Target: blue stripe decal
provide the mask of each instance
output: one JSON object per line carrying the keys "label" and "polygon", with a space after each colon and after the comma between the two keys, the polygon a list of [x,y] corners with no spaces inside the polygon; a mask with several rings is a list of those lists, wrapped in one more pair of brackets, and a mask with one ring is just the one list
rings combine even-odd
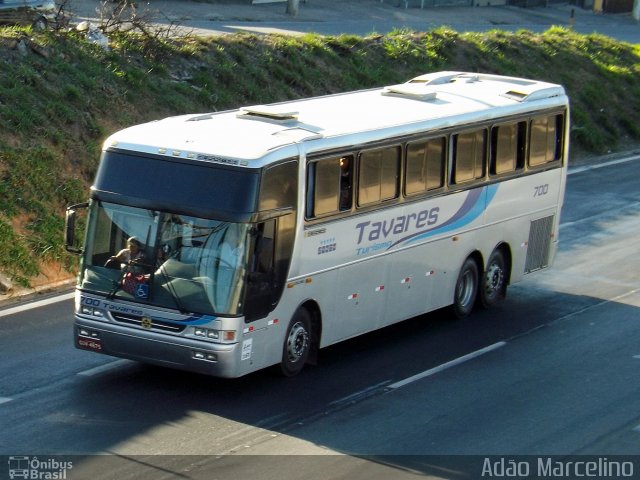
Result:
{"label": "blue stripe decal", "polygon": [[443,223],[423,230],[403,238],[393,243],[387,250],[391,249],[395,246],[403,243],[407,245],[435,235],[440,234],[459,229],[469,224],[477,219],[486,209],[496,195],[499,185],[495,184],[469,191],[465,200],[456,213],[449,219]]}
{"label": "blue stripe decal", "polygon": [[193,316],[189,317],[184,320],[176,320],[159,317],[152,317],[151,316],[152,320],[156,320],[168,323],[179,325],[190,325],[194,326],[207,324],[216,319],[217,317],[206,315],[201,316]]}

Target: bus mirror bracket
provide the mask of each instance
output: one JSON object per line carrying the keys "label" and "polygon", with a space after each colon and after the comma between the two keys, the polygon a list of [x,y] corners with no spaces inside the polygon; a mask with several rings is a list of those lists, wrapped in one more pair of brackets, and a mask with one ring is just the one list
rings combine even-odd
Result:
{"label": "bus mirror bracket", "polygon": [[66,210],[64,239],[65,249],[69,252],[75,254],[82,254],[83,252],[82,248],[77,247],[74,245],[75,241],[75,227],[77,210],[88,208],[88,202],[68,206]]}

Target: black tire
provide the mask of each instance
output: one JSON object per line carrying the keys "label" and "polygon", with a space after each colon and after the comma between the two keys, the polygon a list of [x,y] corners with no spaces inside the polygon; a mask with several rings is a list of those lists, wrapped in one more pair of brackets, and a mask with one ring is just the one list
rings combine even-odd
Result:
{"label": "black tire", "polygon": [[475,304],[478,292],[478,282],[479,274],[477,264],[470,256],[464,263],[459,273],[454,292],[454,301],[452,307],[453,313],[457,319],[463,319],[470,315]]}
{"label": "black tire", "polygon": [[507,278],[506,263],[504,255],[501,250],[494,250],[489,258],[486,269],[482,277],[479,294],[480,304],[485,308],[489,308],[496,305],[506,297],[507,283]]}
{"label": "black tire", "polygon": [[311,318],[309,312],[305,309],[299,309],[291,320],[288,326],[283,347],[283,351],[282,360],[280,365],[282,374],[287,377],[295,376],[302,370],[309,356],[311,348]]}

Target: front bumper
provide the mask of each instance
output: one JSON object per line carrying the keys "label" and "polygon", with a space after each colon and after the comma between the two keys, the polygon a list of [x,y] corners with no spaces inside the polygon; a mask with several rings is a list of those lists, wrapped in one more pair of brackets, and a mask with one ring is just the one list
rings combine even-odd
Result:
{"label": "front bumper", "polygon": [[136,329],[111,323],[107,323],[76,317],[74,329],[74,341],[76,348],[161,366],[200,373],[219,377],[232,378],[242,375],[240,360],[240,344],[219,344]]}

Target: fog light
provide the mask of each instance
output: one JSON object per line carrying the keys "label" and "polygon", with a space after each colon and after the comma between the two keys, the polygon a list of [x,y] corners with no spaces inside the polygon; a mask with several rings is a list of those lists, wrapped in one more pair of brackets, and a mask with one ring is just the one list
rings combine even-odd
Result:
{"label": "fog light", "polygon": [[80,313],[86,315],[102,318],[104,317],[104,314],[102,310],[88,306],[83,305],[81,308]]}
{"label": "fog light", "polygon": [[99,332],[97,331],[81,328],[78,331],[78,335],[80,336],[93,338],[98,339],[100,336]]}
{"label": "fog light", "polygon": [[199,360],[215,362],[217,361],[217,354],[213,353],[209,353],[198,351],[193,351],[192,354],[193,358]]}

